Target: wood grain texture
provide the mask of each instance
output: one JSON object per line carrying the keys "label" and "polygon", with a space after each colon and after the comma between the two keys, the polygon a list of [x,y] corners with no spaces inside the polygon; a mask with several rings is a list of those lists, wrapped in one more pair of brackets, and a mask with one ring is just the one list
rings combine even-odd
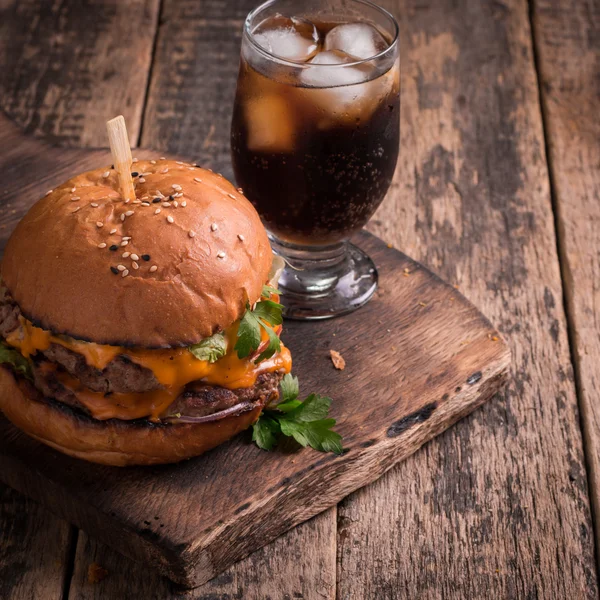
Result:
{"label": "wood grain texture", "polygon": [[218,0],[164,0],[157,42],[156,56],[150,86],[142,136],[142,145],[186,156],[202,165],[223,173],[227,178],[232,179],[229,139],[231,116],[236,84],[243,22],[248,12],[258,4],[252,0],[235,0],[225,3]]}
{"label": "wood grain texture", "polygon": [[535,0],[533,19],[539,69],[540,91],[546,126],[546,136],[557,218],[566,299],[572,330],[572,352],[574,356],[591,491],[596,527],[596,548],[600,548],[600,409],[600,378],[598,368],[600,361],[600,233],[600,11],[599,1],[585,0],[575,3],[559,0]]}
{"label": "wood grain texture", "polygon": [[538,96],[526,2],[411,2],[382,1],[401,19],[402,50],[402,143],[394,191],[370,225],[372,229],[452,282],[499,324],[513,350],[513,370],[508,392],[438,438],[376,483],[347,498],[338,508],[338,599],[362,598],[597,598],[595,558],[578,411],[570,363]]}
{"label": "wood grain texture", "polygon": [[30,598],[42,598],[50,600],[61,600],[70,567],[72,539],[75,531],[67,523],[52,515],[45,509],[0,483],[0,597],[4,600],[18,600]]}
{"label": "wood grain texture", "polygon": [[0,7],[0,107],[28,133],[44,136],[54,142],[64,145],[89,146],[105,145],[104,137],[97,134],[104,131],[106,120],[122,113],[127,120],[132,145],[137,145],[158,16],[159,0],[91,0],[84,2],[77,0],[50,0],[46,2],[35,0],[2,0]]}
{"label": "wood grain texture", "polygon": [[[186,593],[185,598],[192,600],[278,600],[282,599],[335,600],[335,544],[336,538],[334,508],[296,527],[219,575],[203,586]],[[137,598],[163,600],[170,597],[177,597],[179,590],[171,585],[166,579],[158,577],[148,568],[133,562],[81,532],[69,598],[79,600],[131,597],[133,589]],[[105,579],[95,584],[88,582],[89,565],[96,563],[108,571]],[[305,553],[305,542],[309,538],[316,546]]]}

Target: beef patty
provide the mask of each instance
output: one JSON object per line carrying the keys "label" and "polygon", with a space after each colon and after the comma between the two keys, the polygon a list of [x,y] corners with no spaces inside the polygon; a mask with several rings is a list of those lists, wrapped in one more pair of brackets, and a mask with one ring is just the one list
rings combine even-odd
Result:
{"label": "beef patty", "polygon": [[[255,403],[266,399],[267,403],[277,399],[279,383],[283,377],[283,373],[266,373],[258,376],[254,385],[249,387],[230,390],[222,387],[208,385],[198,381],[189,383],[182,393],[165,412],[165,416],[178,414],[195,417],[213,414],[234,406],[241,402]],[[36,387],[46,396],[89,414],[87,408],[80,402],[75,394],[58,380],[55,370],[44,368],[49,365],[48,361],[36,360],[33,365],[34,382]]]}

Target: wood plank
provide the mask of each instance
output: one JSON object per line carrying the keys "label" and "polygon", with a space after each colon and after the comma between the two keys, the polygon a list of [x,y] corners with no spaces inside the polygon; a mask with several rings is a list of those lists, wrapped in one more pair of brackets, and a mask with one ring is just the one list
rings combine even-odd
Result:
{"label": "wood plank", "polygon": [[[513,350],[512,380],[507,393],[453,428],[370,487],[357,492],[338,507],[338,598],[596,598],[598,593],[590,512],[577,404],[571,370],[536,81],[526,1],[440,3],[387,0],[382,3],[401,17],[403,74],[401,153],[393,197],[384,204],[370,228],[460,286],[461,290],[497,322]],[[578,158],[577,146],[565,143],[564,151]],[[551,61],[551,68],[559,73],[572,72]],[[565,109],[579,110],[576,102],[563,102]]]}
{"label": "wood plank", "polygon": [[105,122],[117,114],[122,114],[127,118],[132,145],[137,145],[159,10],[159,0],[93,1],[83,3],[76,0],[40,2],[36,0],[3,0],[0,4],[0,80],[0,108],[29,133],[41,135],[63,145],[92,146],[104,145]]}
{"label": "wood plank", "polygon": [[4,600],[25,600],[31,598],[42,598],[50,600],[62,600],[63,588],[70,569],[72,542],[75,530],[65,522],[50,514],[50,512],[4,485],[0,484],[0,597]]}
{"label": "wood plank", "polygon": [[150,85],[142,135],[142,146],[167,151],[192,158],[201,165],[223,173],[230,180],[233,176],[230,161],[230,124],[236,84],[243,22],[249,11],[258,4],[253,0],[236,0],[225,3],[215,0],[206,0],[200,3],[194,0],[164,0],[152,78]]}
{"label": "wood plank", "polygon": [[559,242],[568,313],[572,330],[572,344],[590,483],[590,488],[596,526],[596,549],[600,548],[600,408],[600,379],[598,369],[600,358],[600,247],[600,122],[598,118],[600,94],[600,3],[596,0],[585,0],[575,3],[559,0],[536,0],[533,4],[533,22],[539,69],[540,92],[544,114],[551,177],[558,222]]}
{"label": "wood plank", "polygon": [[[335,599],[335,520],[334,508],[298,526],[219,575],[206,584],[185,594],[191,600],[211,600],[233,598],[248,600],[264,600],[268,598],[301,598],[305,600]],[[129,560],[83,533],[81,533],[69,597],[80,599],[125,598],[134,590],[137,597],[149,600],[176,597],[178,592],[166,579],[157,577],[151,570]],[[106,576],[100,583],[89,582],[89,568],[93,563],[106,570]],[[303,551],[305,539],[310,539],[317,545],[308,560]],[[290,569],[291,563],[298,564],[299,568]],[[325,548],[328,552],[320,552],[316,548]]]}

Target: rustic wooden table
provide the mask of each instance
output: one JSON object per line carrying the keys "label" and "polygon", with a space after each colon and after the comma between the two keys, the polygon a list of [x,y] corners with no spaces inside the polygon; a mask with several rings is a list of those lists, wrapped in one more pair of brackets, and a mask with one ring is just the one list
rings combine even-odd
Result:
{"label": "rustic wooden table", "polygon": [[[199,599],[332,598],[345,599],[448,598],[596,598],[599,592],[593,519],[600,517],[600,375],[600,291],[600,5],[597,0],[509,0],[492,2],[415,0],[381,0],[400,20],[402,73],[402,152],[392,190],[368,228],[458,286],[502,330],[513,350],[512,379],[506,392],[445,433],[372,485],[354,493],[337,506],[293,530],[188,596]],[[105,121],[119,112],[126,116],[133,144],[186,155],[231,177],[228,136],[243,18],[257,0],[89,0],[0,0],[0,106],[25,131],[63,145],[106,146]],[[177,594],[164,579],[101,545],[12,490],[0,486],[0,598],[169,598]],[[101,582],[89,583],[87,568],[95,562],[109,572]],[[10,206],[2,205],[0,218],[3,237],[14,221]]]}

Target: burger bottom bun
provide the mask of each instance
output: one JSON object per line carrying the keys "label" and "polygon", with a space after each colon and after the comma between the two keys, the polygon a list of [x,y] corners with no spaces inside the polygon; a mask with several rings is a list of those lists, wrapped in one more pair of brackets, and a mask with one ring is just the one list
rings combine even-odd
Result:
{"label": "burger bottom bun", "polygon": [[96,420],[61,403],[43,397],[28,381],[16,378],[10,369],[0,366],[0,410],[16,426],[31,437],[65,454],[91,462],[116,466],[147,465],[173,463],[199,455],[219,445],[247,428],[257,420],[267,399],[258,403],[253,410],[209,423],[193,424],[155,424],[148,421]]}

